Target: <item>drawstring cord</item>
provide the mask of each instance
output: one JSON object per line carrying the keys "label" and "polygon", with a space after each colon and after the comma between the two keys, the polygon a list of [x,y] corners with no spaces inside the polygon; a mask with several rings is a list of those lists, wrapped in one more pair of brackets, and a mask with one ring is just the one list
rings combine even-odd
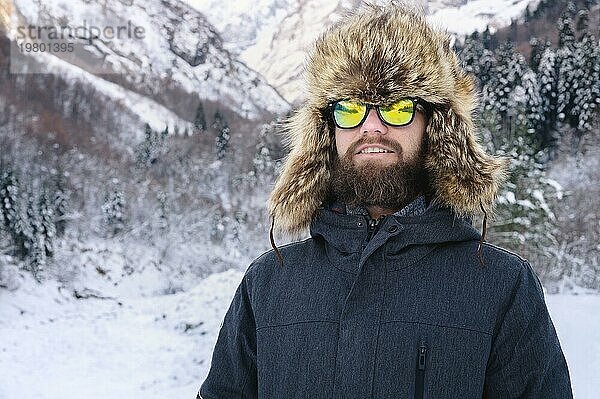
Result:
{"label": "drawstring cord", "polygon": [[480,206],[484,216],[483,219],[482,228],[482,232],[477,251],[480,263],[482,267],[485,267],[485,264],[483,256],[483,244],[485,240],[487,229],[487,218],[488,216],[482,204],[480,202]]}
{"label": "drawstring cord", "polygon": [[274,219],[274,215],[271,216],[272,220],[269,235],[271,246],[276,254],[278,258],[280,265],[283,266],[283,258],[280,252],[275,243],[274,238],[273,232],[274,228],[274,224],[275,220]]}

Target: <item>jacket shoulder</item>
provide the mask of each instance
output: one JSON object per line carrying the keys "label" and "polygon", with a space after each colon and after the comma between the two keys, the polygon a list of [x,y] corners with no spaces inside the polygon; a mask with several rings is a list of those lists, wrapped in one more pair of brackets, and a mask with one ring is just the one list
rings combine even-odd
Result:
{"label": "jacket shoulder", "polygon": [[528,297],[528,301],[539,301],[544,302],[544,296],[542,284],[534,269],[526,259],[511,251],[501,247],[487,243],[485,243],[484,260],[486,263],[486,267],[490,267],[495,280],[499,287],[504,287],[504,291],[507,296],[505,300],[509,303],[515,300],[518,291],[523,291],[522,297]]}
{"label": "jacket shoulder", "polygon": [[518,254],[509,250],[493,244],[486,242],[485,241],[484,246],[487,252],[496,256],[504,258],[508,261],[510,261],[522,264],[529,262]]}
{"label": "jacket shoulder", "polygon": [[515,253],[495,245],[484,243],[480,258],[479,249],[479,240],[470,240],[458,243],[450,243],[439,248],[438,257],[432,259],[436,272],[435,279],[446,279],[460,285],[468,281],[470,285],[477,288],[477,295],[486,295],[490,298],[494,298],[501,303],[507,304],[523,278],[530,278],[533,282],[538,278],[526,259]]}
{"label": "jacket shoulder", "polygon": [[469,264],[468,269],[483,273],[490,277],[495,275],[499,278],[520,274],[528,262],[525,258],[516,253],[501,247],[485,242],[483,244],[482,257],[479,256],[479,240],[469,240],[460,242],[451,242],[440,246],[439,249],[443,254],[442,256],[453,260],[456,262],[448,262],[455,267],[462,268]]}
{"label": "jacket shoulder", "polygon": [[525,273],[534,275],[537,280],[535,273],[527,260],[518,254],[507,249],[488,243],[484,243],[483,259],[486,267],[489,267],[494,274],[498,274],[500,278],[508,279],[511,282],[515,282]]}
{"label": "jacket shoulder", "polygon": [[274,249],[271,249],[258,256],[247,269],[246,274],[255,277],[277,270],[284,270],[290,267],[298,267],[298,264],[304,264],[311,261],[315,243],[313,236],[304,240],[290,243],[276,247],[283,259],[283,266],[281,263]]}

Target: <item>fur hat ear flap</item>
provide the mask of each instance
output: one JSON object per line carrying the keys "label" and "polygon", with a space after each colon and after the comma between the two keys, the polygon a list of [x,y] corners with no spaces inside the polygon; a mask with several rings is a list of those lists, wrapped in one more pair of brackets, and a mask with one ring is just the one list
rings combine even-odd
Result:
{"label": "fur hat ear flap", "polygon": [[426,156],[426,167],[429,173],[434,202],[451,208],[459,215],[473,216],[482,213],[492,214],[495,199],[500,185],[506,178],[507,159],[492,156],[486,153],[478,142],[475,134],[475,130],[471,117],[457,114],[453,107],[433,109],[427,128],[428,152]]}
{"label": "fur hat ear flap", "polygon": [[287,121],[285,130],[286,142],[291,150],[284,163],[283,170],[277,181],[268,201],[269,212],[274,221],[273,230],[278,233],[284,232],[295,238],[300,236],[316,215],[316,211],[326,197],[330,173],[330,160],[333,136],[328,126],[326,119],[321,110],[306,105],[301,108]]}

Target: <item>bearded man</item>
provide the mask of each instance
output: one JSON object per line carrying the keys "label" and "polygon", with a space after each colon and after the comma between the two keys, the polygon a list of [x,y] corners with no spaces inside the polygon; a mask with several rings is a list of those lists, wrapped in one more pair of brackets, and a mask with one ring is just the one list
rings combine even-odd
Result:
{"label": "bearded man", "polygon": [[540,282],[525,259],[485,242],[469,220],[478,213],[490,214],[507,162],[485,153],[477,140],[472,116],[477,96],[472,79],[460,66],[448,35],[431,27],[420,13],[404,7],[391,5],[383,7],[367,6],[326,31],[314,44],[306,69],[308,97],[291,118],[287,130],[291,149],[269,201],[274,231],[297,235],[310,228],[310,237],[263,254],[248,268],[227,313],[214,350],[211,368],[198,396],[205,399],[240,398],[572,398],[568,367],[546,307]]}

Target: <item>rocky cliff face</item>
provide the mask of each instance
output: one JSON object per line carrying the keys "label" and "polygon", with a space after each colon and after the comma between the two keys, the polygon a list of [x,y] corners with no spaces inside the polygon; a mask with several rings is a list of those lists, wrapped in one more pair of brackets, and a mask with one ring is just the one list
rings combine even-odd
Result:
{"label": "rocky cliff face", "polygon": [[[87,84],[98,85],[104,93],[107,85],[115,95],[129,93],[132,103],[151,102],[154,108],[164,108],[170,122],[182,125],[192,121],[194,110],[199,101],[205,101],[226,112],[237,114],[237,118],[256,121],[267,120],[287,110],[288,104],[261,76],[229,53],[224,47],[220,35],[200,12],[184,3],[174,0],[149,0],[145,1],[105,0],[98,1],[72,0],[67,3],[33,0],[9,0],[4,7],[4,25],[11,14],[11,21],[7,27],[9,38],[32,41],[31,31],[21,28],[30,26],[54,29],[59,33],[61,28],[69,27],[69,35],[64,41],[75,44],[76,52],[28,53],[30,57],[38,59],[41,73],[54,73],[79,79]],[[156,117],[151,110],[148,115],[140,115],[140,120],[151,121]],[[25,72],[26,65],[15,63],[13,72]]]}

